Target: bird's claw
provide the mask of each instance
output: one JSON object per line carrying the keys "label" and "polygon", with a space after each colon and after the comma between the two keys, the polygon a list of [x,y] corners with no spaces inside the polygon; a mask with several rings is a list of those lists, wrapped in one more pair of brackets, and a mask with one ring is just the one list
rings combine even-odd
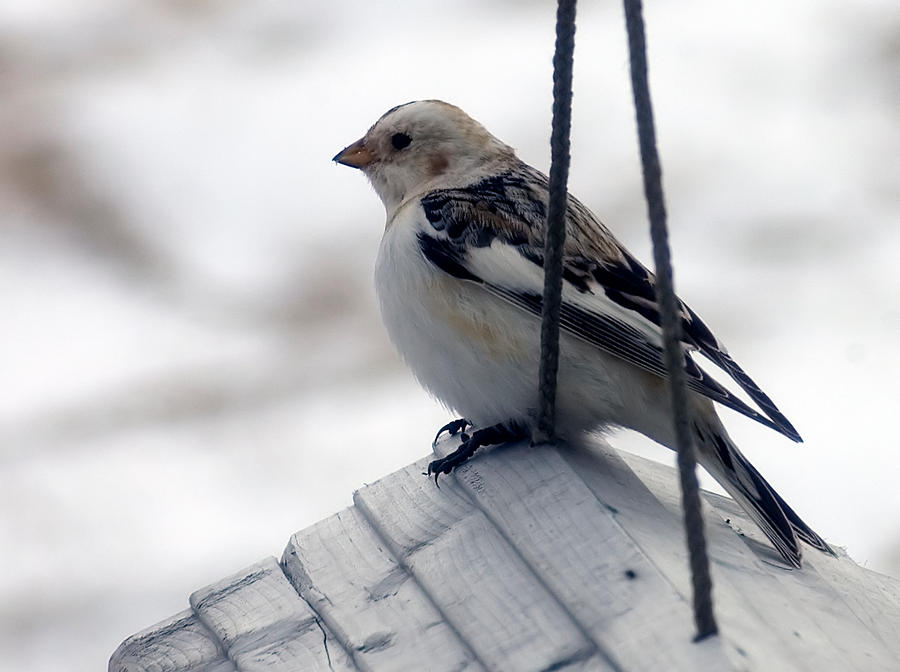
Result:
{"label": "bird's claw", "polygon": [[446,457],[437,459],[431,462],[428,466],[426,475],[433,476],[436,484],[441,474],[449,474],[457,467],[465,462],[474,454],[476,447],[469,448],[468,442],[464,442],[458,449]]}
{"label": "bird's claw", "polygon": [[442,435],[446,432],[452,437],[470,427],[471,423],[466,418],[459,418],[452,421],[440,428],[435,437],[432,444],[433,448],[437,444]]}
{"label": "bird's claw", "polygon": [[[516,423],[500,424],[477,430],[470,435],[462,430],[470,424],[465,420],[461,419],[447,425],[455,425],[457,429],[450,428],[451,436],[460,433],[462,441],[455,451],[444,457],[435,460],[428,464],[426,476],[433,476],[437,484],[440,474],[448,474],[471,458],[479,447],[490,445],[495,445],[509,441],[520,440],[526,436],[526,431],[524,427]],[[438,436],[447,428],[446,426],[439,431]]]}
{"label": "bird's claw", "polygon": [[443,474],[449,474],[457,467],[464,463],[468,458],[450,461],[446,458],[435,460],[430,463],[428,467],[428,471],[426,475],[433,476],[435,484],[439,486],[439,477]]}

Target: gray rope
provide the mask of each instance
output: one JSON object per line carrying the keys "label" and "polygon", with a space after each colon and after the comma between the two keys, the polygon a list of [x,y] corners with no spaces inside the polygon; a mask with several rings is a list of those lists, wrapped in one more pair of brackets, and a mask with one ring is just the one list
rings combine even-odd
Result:
{"label": "gray rope", "polygon": [[551,142],[551,164],[549,178],[549,202],[544,245],[544,280],[541,334],[541,356],[539,377],[540,404],[538,421],[532,437],[532,443],[544,443],[553,440],[555,425],[555,406],[559,351],[559,322],[562,287],[562,262],[565,239],[565,216],[567,208],[567,183],[570,159],[570,140],[573,60],[576,0],[558,0],[555,52],[553,62],[553,108]]}
{"label": "gray rope", "polygon": [[678,463],[682,494],[682,500],[693,587],[694,617],[697,630],[696,641],[718,633],[712,602],[712,588],[696,471],[696,458],[688,423],[683,350],[680,345],[681,327],[674,288],[666,221],[666,215],[647,74],[646,50],[641,0],[624,0],[630,54],[631,74],[643,172],[645,195],[647,201],[657,278],[656,292],[660,315],[678,453]]}

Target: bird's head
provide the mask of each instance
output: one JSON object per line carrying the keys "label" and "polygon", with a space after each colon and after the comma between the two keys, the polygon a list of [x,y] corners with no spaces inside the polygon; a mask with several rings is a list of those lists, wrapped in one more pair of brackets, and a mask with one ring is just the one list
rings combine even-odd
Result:
{"label": "bird's head", "polygon": [[463,186],[483,177],[485,173],[514,158],[513,150],[492,135],[481,125],[456,106],[437,100],[427,100],[408,103],[389,110],[368,131],[363,138],[345,148],[334,157],[334,161],[363,171],[384,203],[389,217],[407,198],[424,193],[430,189]]}

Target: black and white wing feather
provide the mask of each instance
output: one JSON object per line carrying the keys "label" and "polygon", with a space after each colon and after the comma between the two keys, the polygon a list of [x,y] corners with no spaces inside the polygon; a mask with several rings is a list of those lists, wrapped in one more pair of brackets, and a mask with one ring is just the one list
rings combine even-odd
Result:
{"label": "black and white wing feather", "polygon": [[[481,284],[490,292],[539,317],[541,313],[543,280],[543,235],[548,194],[547,177],[523,163],[514,169],[462,188],[435,190],[420,198],[428,222],[419,234],[419,244],[424,257],[443,271],[459,279]],[[567,239],[565,253],[561,329],[656,376],[666,377],[654,275],[627,252],[585,206],[570,196],[567,214]],[[688,387],[785,435],[795,441],[802,441],[798,433],[777,407],[729,355],[698,316],[685,303],[679,303]],[[755,410],[703,371],[690,356],[696,350],[732,377],[762,411]]]}

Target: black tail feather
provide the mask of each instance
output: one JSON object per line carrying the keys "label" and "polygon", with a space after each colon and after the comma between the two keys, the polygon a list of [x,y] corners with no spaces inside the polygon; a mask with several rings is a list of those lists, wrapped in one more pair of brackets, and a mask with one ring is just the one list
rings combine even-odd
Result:
{"label": "black tail feather", "polygon": [[721,351],[711,352],[704,351],[704,354],[726,371],[743,389],[773,422],[778,430],[786,436],[797,442],[802,442],[802,438],[790,422],[780,411],[768,396],[761,389],[726,352]]}
{"label": "black tail feather", "polygon": [[802,554],[794,527],[781,507],[777,496],[765,480],[741,454],[739,452],[731,458],[739,458],[741,466],[750,477],[753,485],[752,489],[745,486],[735,473],[736,486],[740,489],[744,499],[751,504],[752,509],[745,508],[752,518],[787,562],[796,568],[800,568]]}
{"label": "black tail feather", "polygon": [[710,433],[697,432],[700,441],[706,445],[706,453],[713,452],[718,459],[709,468],[710,472],[742,507],[765,534],[787,563],[797,568],[801,567],[801,541],[827,554],[835,555],[827,543],[804,522],[726,436],[710,427]]}
{"label": "black tail feather", "polygon": [[805,543],[822,552],[830,555],[836,557],[834,550],[796,514],[792,508],[784,501],[776,491],[769,486],[772,493],[778,502],[785,515],[794,529],[796,536]]}

